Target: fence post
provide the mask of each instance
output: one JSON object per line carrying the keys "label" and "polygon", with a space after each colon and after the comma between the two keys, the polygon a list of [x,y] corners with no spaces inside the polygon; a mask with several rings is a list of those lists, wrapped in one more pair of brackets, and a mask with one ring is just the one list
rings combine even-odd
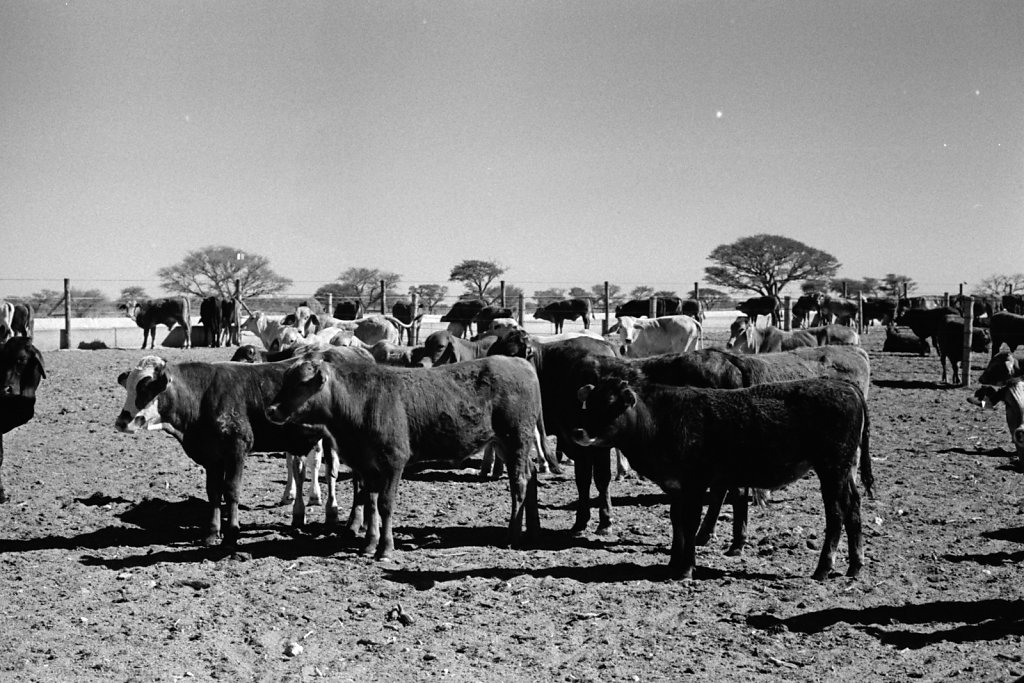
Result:
{"label": "fence post", "polygon": [[694,300],[695,300],[699,301],[700,299],[699,293],[700,294],[699,282],[694,282],[693,295]]}
{"label": "fence post", "polygon": [[848,283],[844,282],[842,284],[842,296],[844,299],[848,299]]}
{"label": "fence post", "polygon": [[863,307],[864,301],[863,292],[858,292],[858,301],[857,324],[857,330],[858,334],[863,334],[866,327],[863,315]]}
{"label": "fence post", "polygon": [[963,356],[961,372],[961,385],[964,387],[969,387],[971,382],[971,344],[973,337],[973,296],[968,296],[964,301],[964,307],[962,314],[964,322]]}
{"label": "fence post", "polygon": [[240,345],[240,308],[244,305],[251,318],[252,313],[242,301],[240,294],[240,279],[235,279],[235,289],[233,297],[236,303],[234,307],[234,312],[233,329],[229,332],[228,345]]}
{"label": "fence post", "polygon": [[783,327],[784,331],[791,331],[791,296],[787,295],[783,299],[783,309],[784,313],[783,322]]}
{"label": "fence post", "polygon": [[504,280],[500,280],[500,284],[499,303],[500,307],[505,308],[506,306],[506,284]]}
{"label": "fence post", "polygon": [[64,278],[63,282],[64,290],[64,326],[63,337],[60,341],[59,345],[61,349],[71,349],[71,325],[70,302],[70,279]]}
{"label": "fence post", "polygon": [[409,341],[409,345],[417,345],[419,337],[419,329],[421,322],[421,318],[419,315],[419,298],[417,290],[410,291],[411,304],[410,302],[411,318],[410,322],[412,326],[408,331],[406,337]]}
{"label": "fence post", "polygon": [[657,297],[653,296],[649,300],[649,318],[653,319],[657,317]]}
{"label": "fence post", "polygon": [[948,292],[944,292],[943,299],[943,304],[945,307],[949,307],[950,303],[950,296]]}
{"label": "fence post", "polygon": [[385,283],[384,279],[380,281],[381,295],[381,304],[380,308],[382,316],[387,314],[386,302]]}
{"label": "fence post", "polygon": [[326,313],[333,316],[333,293],[328,291],[327,298],[327,309]]}
{"label": "fence post", "polygon": [[[517,303],[517,321],[520,327],[522,327],[524,323],[525,307],[525,298],[523,293],[519,293]],[[504,308],[504,303],[502,305]]]}
{"label": "fence post", "polygon": [[609,293],[609,282],[605,280],[603,289],[604,293],[604,317],[602,325],[602,336],[608,334],[608,330],[610,326],[609,321],[610,310]]}

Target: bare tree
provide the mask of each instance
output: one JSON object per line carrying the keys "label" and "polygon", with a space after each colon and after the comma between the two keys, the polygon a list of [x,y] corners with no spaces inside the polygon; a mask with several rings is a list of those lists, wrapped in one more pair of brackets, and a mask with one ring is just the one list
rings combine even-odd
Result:
{"label": "bare tree", "polygon": [[181,262],[158,270],[162,288],[171,293],[202,298],[213,295],[228,297],[234,295],[234,283],[236,279],[240,281],[240,294],[245,297],[252,297],[276,294],[285,290],[292,285],[292,280],[278,275],[272,270],[266,257],[227,246],[212,246],[189,252]]}

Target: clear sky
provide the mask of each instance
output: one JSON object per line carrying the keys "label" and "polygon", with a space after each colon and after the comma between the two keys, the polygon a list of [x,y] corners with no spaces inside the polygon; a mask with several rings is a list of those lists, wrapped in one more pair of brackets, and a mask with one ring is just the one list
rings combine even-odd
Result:
{"label": "clear sky", "polygon": [[496,260],[508,268],[505,279],[527,291],[604,282],[686,288],[701,278],[712,248],[762,231],[789,236],[835,255],[846,278],[902,273],[920,282],[920,293],[939,293],[990,275],[1024,270],[1024,2],[892,1],[818,2],[629,1],[457,2],[146,2],[11,0],[0,4],[0,221],[5,255],[0,294],[27,294],[70,277],[74,286],[109,291],[139,283],[158,296],[156,271],[204,245],[228,245],[268,256],[275,271],[296,281],[294,293],[308,293],[352,266],[400,272],[405,284],[446,283],[451,266],[466,258]]}

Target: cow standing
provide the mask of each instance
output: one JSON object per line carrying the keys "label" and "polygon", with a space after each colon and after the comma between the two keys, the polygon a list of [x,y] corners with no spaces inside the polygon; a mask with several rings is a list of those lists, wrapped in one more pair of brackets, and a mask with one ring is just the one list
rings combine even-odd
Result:
{"label": "cow standing", "polygon": [[403,327],[399,327],[397,344],[402,344],[403,329],[405,333],[406,345],[412,346],[418,344],[419,333],[422,322],[423,312],[422,304],[417,300],[417,308],[414,315],[411,302],[401,301],[395,303],[392,308],[392,315],[403,324]]}
{"label": "cow standing", "polygon": [[589,330],[592,318],[592,305],[589,298],[574,298],[570,299],[552,302],[538,308],[534,313],[534,318],[553,322],[555,335],[562,332],[566,320],[575,321],[581,317],[584,329]]}
{"label": "cow standing", "polygon": [[221,327],[218,333],[220,337],[220,343],[224,346],[239,346],[240,340],[238,317],[238,303],[235,298],[225,297],[220,300],[221,314]]}
{"label": "cow standing", "polygon": [[538,379],[530,364],[517,358],[488,358],[445,366],[426,372],[416,369],[345,365],[315,353],[306,355],[286,372],[283,385],[266,412],[276,422],[322,425],[338,443],[346,444],[340,456],[362,478],[371,501],[364,552],[374,551],[377,559],[389,557],[394,549],[392,518],[402,474],[411,461],[440,461],[455,464],[480,451],[489,442],[495,441],[508,469],[512,501],[509,529],[511,543],[518,543],[524,519],[530,536],[539,532],[539,515],[537,507],[537,473],[530,456],[536,428],[543,432]]}
{"label": "cow standing", "polygon": [[219,347],[221,338],[222,316],[221,300],[215,296],[211,296],[203,299],[200,305],[200,323],[203,327],[205,344],[209,347]]}
{"label": "cow standing", "polygon": [[768,384],[745,389],[729,390],[668,387],[639,379],[633,382],[610,378],[580,387],[577,395],[581,405],[572,434],[579,446],[617,447],[623,450],[639,474],[657,483],[669,495],[673,533],[669,569],[674,577],[691,578],[695,567],[695,549],[704,493],[711,487],[776,489],[794,482],[813,469],[820,481],[826,521],[822,551],[812,578],[827,579],[844,525],[847,531],[849,554],[848,576],[857,577],[863,565],[859,493],[853,476],[859,464],[862,482],[870,496],[873,483],[869,452],[869,432],[866,400],[858,387],[842,380],[817,379]]}
{"label": "cow standing", "polygon": [[4,456],[3,435],[13,429],[26,423],[33,417],[37,389],[41,380],[46,377],[42,355],[28,337],[16,336],[6,341],[0,348],[0,429],[0,503],[6,503],[8,498],[3,485],[2,468]]}
{"label": "cow standing", "polygon": [[155,345],[155,333],[157,325],[165,325],[169,331],[177,324],[184,328],[184,348],[191,348],[191,328],[189,300],[184,297],[178,299],[169,299],[148,300],[140,302],[133,299],[126,302],[122,307],[128,317],[134,320],[144,333],[143,343],[141,348],[145,350],[148,339],[151,350]]}

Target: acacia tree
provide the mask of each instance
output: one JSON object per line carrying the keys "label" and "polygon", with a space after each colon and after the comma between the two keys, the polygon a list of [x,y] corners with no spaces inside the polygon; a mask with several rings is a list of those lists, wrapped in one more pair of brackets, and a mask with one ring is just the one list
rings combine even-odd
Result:
{"label": "acacia tree", "polygon": [[629,295],[631,299],[648,299],[654,295],[654,288],[646,285],[641,285],[633,288]]}
{"label": "acacia tree", "polygon": [[908,276],[888,272],[882,280],[882,284],[878,287],[890,296],[896,298],[902,297],[905,290],[908,295],[916,289],[917,283]]}
{"label": "acacia tree", "polygon": [[448,287],[437,284],[428,284],[410,287],[409,291],[410,295],[414,292],[418,295],[420,301],[429,313],[433,314],[434,310],[444,299],[447,295],[448,291]]}
{"label": "acacia tree", "polygon": [[702,287],[699,292],[700,298],[704,303],[706,309],[713,310],[724,304],[729,298],[725,292],[712,288]]}
{"label": "acacia tree", "polygon": [[841,265],[834,256],[796,240],[779,235],[759,234],[716,247],[707,258],[717,264],[705,268],[705,278],[709,283],[735,290],[750,291],[765,296],[778,297],[782,289],[789,283],[810,279],[832,278]]}
{"label": "acacia tree", "polygon": [[384,281],[385,291],[389,299],[393,299],[397,294],[397,285],[401,278],[400,274],[373,268],[354,267],[348,269],[340,274],[337,280],[341,285],[346,297],[359,299],[368,308],[381,299],[380,282]]}
{"label": "acacia tree", "polygon": [[276,294],[292,286],[292,280],[278,275],[272,270],[266,257],[227,246],[211,246],[189,252],[183,260],[177,264],[159,269],[157,273],[161,280],[161,287],[170,293],[203,298],[214,295],[225,297],[233,296],[235,279],[240,281],[240,296],[253,297]]}
{"label": "acacia tree", "polygon": [[506,271],[504,267],[492,261],[474,260],[470,259],[462,261],[451,269],[449,279],[450,281],[462,283],[474,298],[482,299],[493,304],[493,299],[488,299],[488,292],[492,287],[495,281]]}
{"label": "acacia tree", "polygon": [[[621,295],[622,290],[621,286],[609,283],[608,286],[608,307],[612,308],[624,302],[625,298]],[[595,305],[602,308],[605,306],[604,295],[604,283],[595,284],[591,289],[591,293],[595,300]]]}

